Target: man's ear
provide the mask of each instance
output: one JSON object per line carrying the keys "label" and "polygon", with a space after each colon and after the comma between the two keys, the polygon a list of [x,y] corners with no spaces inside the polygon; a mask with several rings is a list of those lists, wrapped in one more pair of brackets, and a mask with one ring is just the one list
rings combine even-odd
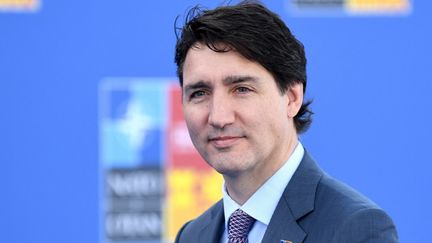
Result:
{"label": "man's ear", "polygon": [[296,116],[300,109],[303,102],[303,84],[299,82],[291,85],[290,86],[286,91],[288,99],[288,113],[289,118],[292,118]]}

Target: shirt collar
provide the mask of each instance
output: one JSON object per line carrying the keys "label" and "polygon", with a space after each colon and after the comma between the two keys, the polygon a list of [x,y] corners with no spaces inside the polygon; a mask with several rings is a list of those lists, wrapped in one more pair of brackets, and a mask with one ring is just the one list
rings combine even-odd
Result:
{"label": "shirt collar", "polygon": [[264,183],[245,203],[245,204],[241,206],[234,201],[228,194],[226,190],[225,183],[223,183],[222,194],[223,192],[223,200],[225,220],[225,227],[227,228],[229,218],[232,213],[239,208],[257,220],[266,225],[268,225],[275,209],[285,189],[294,173],[301,161],[304,155],[304,149],[301,143],[299,141],[298,144],[290,157],[279,170]]}

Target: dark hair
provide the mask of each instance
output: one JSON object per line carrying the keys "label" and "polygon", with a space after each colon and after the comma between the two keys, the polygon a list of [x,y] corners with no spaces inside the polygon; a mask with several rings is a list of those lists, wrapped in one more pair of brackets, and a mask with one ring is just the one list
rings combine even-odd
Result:
{"label": "dark hair", "polygon": [[[205,44],[212,50],[218,52],[226,52],[232,50],[238,51],[241,55],[250,60],[258,63],[268,70],[273,76],[281,93],[285,93],[290,86],[296,83],[302,83],[304,88],[303,93],[306,89],[306,59],[303,44],[295,38],[279,16],[269,10],[258,1],[243,1],[233,6],[222,6],[212,10],[204,10],[197,6],[189,10],[183,28],[176,29],[177,40],[175,55],[175,62],[177,66],[177,73],[181,87],[183,83],[183,66],[188,50],[199,42]],[[301,133],[307,130],[311,123],[313,113],[309,108],[311,101],[304,101],[298,113],[294,118],[294,122],[297,132]],[[180,35],[177,31],[180,30]]]}

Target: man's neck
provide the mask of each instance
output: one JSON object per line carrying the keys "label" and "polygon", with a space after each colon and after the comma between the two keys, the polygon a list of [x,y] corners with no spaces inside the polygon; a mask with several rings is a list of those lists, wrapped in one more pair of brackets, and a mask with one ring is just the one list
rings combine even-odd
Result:
{"label": "man's neck", "polygon": [[297,137],[288,144],[287,149],[284,154],[283,152],[277,161],[267,161],[259,164],[260,166],[249,171],[245,171],[234,175],[223,175],[224,177],[226,188],[228,193],[233,200],[240,205],[243,205],[264,183],[281,168],[284,164],[289,158],[293,152],[298,143]]}

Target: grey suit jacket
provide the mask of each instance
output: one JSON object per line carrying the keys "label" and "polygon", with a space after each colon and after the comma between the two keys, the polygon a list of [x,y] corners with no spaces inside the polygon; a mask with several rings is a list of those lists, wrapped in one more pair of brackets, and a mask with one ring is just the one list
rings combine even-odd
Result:
{"label": "grey suit jacket", "polygon": [[[396,229],[390,217],[374,203],[353,189],[329,176],[321,170],[306,151],[304,157],[285,190],[274,212],[263,238],[262,242],[280,243],[282,239],[297,243],[358,243],[362,242],[375,243],[399,242]],[[176,236],[176,243],[192,243],[196,242],[203,243],[219,243],[224,230],[224,221],[223,202],[221,200],[200,216],[184,225]]]}

